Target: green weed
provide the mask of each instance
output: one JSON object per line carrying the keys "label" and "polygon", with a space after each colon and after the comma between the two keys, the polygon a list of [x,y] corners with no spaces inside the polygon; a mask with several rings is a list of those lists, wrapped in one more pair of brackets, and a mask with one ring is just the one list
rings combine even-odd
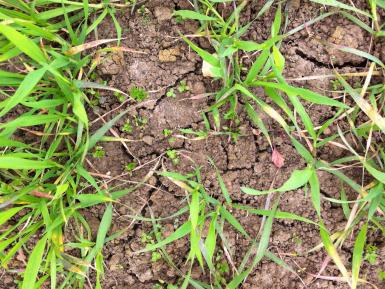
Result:
{"label": "green weed", "polygon": [[175,98],[176,96],[174,89],[175,88],[171,88],[167,91],[166,96],[169,97]]}
{"label": "green weed", "polygon": [[168,149],[166,152],[167,157],[168,157],[175,166],[179,164],[180,160],[178,156],[178,154],[176,150]]}
{"label": "green weed", "polygon": [[[20,274],[19,289],[39,288],[50,282],[50,288],[84,288],[90,269],[96,269],[95,285],[98,289],[104,272],[102,251],[112,219],[112,201],[117,198],[116,193],[100,187],[83,165],[85,159],[92,151],[97,158],[103,154],[97,144],[108,130],[127,112],[123,112],[92,133],[86,111],[86,105],[96,105],[98,100],[98,90],[108,88],[102,84],[92,82],[83,71],[91,67],[92,54],[84,53],[90,48],[96,48],[107,41],[99,40],[85,45],[86,40],[107,16],[113,19],[119,44],[121,36],[121,30],[114,13],[117,4],[108,1],[97,3],[65,1],[58,3],[54,1],[37,1],[29,2],[17,1],[1,1],[0,26],[0,64],[11,63],[9,71],[0,69],[0,81],[2,100],[0,104],[0,118],[10,120],[0,124],[0,209],[0,226],[12,220],[10,227],[0,233],[0,262],[2,267],[11,271],[16,253],[21,249],[26,256],[26,267]],[[106,204],[96,240],[92,240],[90,227],[80,211],[85,208],[102,203]],[[30,128],[33,135],[33,140],[28,143],[16,141],[16,135]],[[95,194],[82,193],[85,182],[95,190]],[[22,108],[22,114],[13,114],[15,108]]]}
{"label": "green weed", "polygon": [[93,155],[94,158],[101,158],[105,156],[105,152],[103,147],[101,146],[96,146],[92,155]]}
{"label": "green weed", "polygon": [[129,93],[132,98],[139,102],[140,102],[147,98],[148,96],[148,94],[146,90],[142,88],[138,87],[132,87]]}
{"label": "green weed", "polygon": [[190,89],[185,80],[183,80],[179,83],[178,87],[178,91],[181,93],[183,93],[189,91]]}

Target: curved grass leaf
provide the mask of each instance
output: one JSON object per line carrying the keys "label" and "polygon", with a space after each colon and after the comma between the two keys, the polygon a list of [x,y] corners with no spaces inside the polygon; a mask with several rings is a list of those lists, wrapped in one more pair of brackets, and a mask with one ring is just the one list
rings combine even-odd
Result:
{"label": "curved grass leaf", "polygon": [[54,162],[50,161],[38,161],[21,158],[4,156],[0,156],[0,168],[3,169],[12,169],[16,170],[21,169],[43,169],[53,167],[57,165]]}
{"label": "curved grass leaf", "polygon": [[42,64],[46,62],[46,58],[41,50],[36,43],[10,26],[3,24],[0,23],[0,33],[2,33],[6,38],[21,51],[37,62]]}
{"label": "curved grass leaf", "polygon": [[370,14],[355,7],[350,5],[345,4],[336,0],[309,0],[311,1],[322,5],[326,5],[330,6],[347,10],[355,12],[366,16],[371,18],[371,16]]}
{"label": "curved grass leaf", "polygon": [[165,239],[155,244],[148,245],[146,248],[138,251],[135,253],[142,253],[155,250],[163,247],[168,244],[173,242],[185,236],[190,233],[192,228],[191,223],[190,221],[185,223],[181,226],[172,234]]}
{"label": "curved grass leaf", "polygon": [[365,246],[367,230],[367,223],[365,223],[363,227],[361,229],[357,237],[355,242],[353,251],[352,268],[352,289],[356,289],[357,287],[359,276],[360,269],[362,261],[364,248]]}
{"label": "curved grass leaf", "polygon": [[[46,68],[42,68],[31,72],[27,75],[19,86],[15,93],[12,97],[7,99],[5,102],[4,108],[0,111],[0,117],[2,117],[3,116],[18,104],[26,97],[30,94],[41,79],[45,73],[47,69]],[[0,104],[0,108],[4,105]]]}
{"label": "curved grass leaf", "polygon": [[179,11],[174,11],[173,15],[183,17],[181,18],[188,19],[204,21],[213,21],[217,20],[216,18],[199,13],[191,10],[177,10]]}
{"label": "curved grass leaf", "polygon": [[376,125],[385,133],[385,118],[381,116],[377,110],[366,100],[354,89],[351,87],[341,75],[337,74],[338,79],[344,87],[347,92],[349,93],[360,108],[373,122]]}
{"label": "curved grass leaf", "polygon": [[9,209],[8,209],[4,211],[0,212],[0,226],[10,219],[11,218],[21,210],[25,207],[14,207]]}
{"label": "curved grass leaf", "polygon": [[313,169],[308,167],[309,168],[307,168],[303,170],[295,170],[291,175],[289,179],[280,187],[276,189],[273,189],[264,191],[260,191],[253,189],[245,187],[240,188],[244,193],[252,195],[263,195],[268,194],[274,192],[285,192],[295,190],[305,185],[309,180],[313,173]]}
{"label": "curved grass leaf", "polygon": [[[337,250],[332,242],[328,233],[324,227],[325,226],[321,226],[320,229],[320,233],[323,245],[324,245],[325,249],[330,257],[331,257],[343,276],[346,280],[350,280],[350,277],[348,272],[342,260],[337,251]],[[348,281],[348,282],[350,286],[350,281]]]}
{"label": "curved grass leaf", "polygon": [[43,238],[38,241],[30,256],[29,257],[27,265],[24,273],[24,277],[23,282],[21,286],[21,289],[30,289],[35,287],[37,275],[41,266],[43,256],[45,247],[46,246],[47,238],[45,235]]}

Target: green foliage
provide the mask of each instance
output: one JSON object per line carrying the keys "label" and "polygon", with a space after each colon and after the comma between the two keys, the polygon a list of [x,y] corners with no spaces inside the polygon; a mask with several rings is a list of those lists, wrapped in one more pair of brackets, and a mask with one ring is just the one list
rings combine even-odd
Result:
{"label": "green foliage", "polygon": [[[186,221],[177,227],[173,233],[167,237],[163,239],[161,234],[156,234],[156,242],[148,242],[144,249],[137,252],[138,253],[151,251],[154,252],[161,251],[169,263],[173,264],[172,260],[165,249],[166,246],[186,236],[189,236],[190,250],[187,258],[190,263],[190,269],[196,261],[204,271],[207,266],[211,274],[212,278],[212,283],[206,286],[217,288],[232,286],[236,283],[241,282],[253,269],[265,257],[290,269],[284,262],[267,250],[277,204],[275,204],[273,210],[267,211],[269,217],[260,239],[259,243],[252,239],[243,227],[231,212],[239,209],[232,206],[230,199],[225,206],[220,200],[213,197],[211,193],[206,191],[204,187],[200,182],[201,178],[199,169],[196,169],[193,173],[184,175],[174,172],[163,171],[160,175],[167,178],[187,193],[187,199],[185,207],[178,211],[173,216],[177,217],[181,214],[188,214]],[[239,273],[229,282],[226,281],[230,272],[229,264],[225,261],[222,249],[218,247],[218,242],[224,245],[227,252],[232,252],[229,246],[229,241],[226,236],[224,228],[229,226],[239,234],[239,238],[244,238],[252,243],[249,251],[256,251],[255,255],[246,253],[241,266],[237,268]],[[190,279],[188,273],[183,284],[196,284],[194,280]],[[227,200],[228,194],[226,187],[222,183],[221,190]],[[150,220],[154,225],[159,227],[159,224],[154,217]],[[247,268],[243,267],[251,262],[252,265]],[[253,214],[252,210],[241,208]]]}
{"label": "green foliage", "polygon": [[[100,281],[103,276],[102,251],[112,219],[112,200],[83,166],[84,160],[90,152],[97,158],[105,154],[96,144],[104,135],[126,112],[122,113],[91,133],[85,107],[98,105],[100,95],[99,90],[107,87],[103,84],[95,83],[96,76],[93,71],[92,53],[82,53],[92,47],[97,51],[101,41],[92,42],[90,47],[84,44],[105,17],[112,17],[120,42],[120,26],[114,19],[115,4],[111,2],[97,3],[66,1],[59,4],[54,1],[40,1],[26,2],[18,1],[1,1],[0,44],[0,63],[2,68],[18,72],[0,70],[1,101],[0,106],[0,118],[10,120],[0,124],[0,149],[1,153],[0,168],[0,224],[6,223],[19,212],[14,224],[0,233],[0,264],[7,270],[21,247],[27,258],[25,271],[20,272],[20,288],[39,288],[50,283],[51,288],[84,288],[90,269],[96,268],[96,285],[100,286]],[[92,205],[105,203],[103,216],[96,240],[92,241],[90,227],[82,214],[82,209]],[[24,127],[36,132],[33,139],[27,138],[22,142],[14,140]],[[92,187],[97,194],[84,194],[83,187]],[[21,114],[10,114],[16,107],[22,110]]]}
{"label": "green foliage", "polygon": [[[298,154],[303,157],[307,164],[306,168],[294,171],[281,187],[264,191],[250,188],[242,188],[243,192],[254,195],[280,194],[301,188],[310,189],[310,197],[318,216],[322,244],[351,287],[355,289],[360,281],[360,269],[363,258],[371,263],[376,261],[376,253],[367,248],[362,258],[367,232],[371,227],[366,225],[368,220],[375,228],[385,232],[383,221],[376,212],[385,213],[385,199],[382,193],[385,185],[385,155],[383,147],[373,139],[373,135],[385,133],[384,85],[371,85],[371,80],[378,66],[383,72],[385,65],[378,58],[364,51],[342,46],[334,48],[366,59],[372,63],[366,75],[365,87],[361,87],[357,78],[353,88],[349,83],[353,74],[337,75],[336,79],[331,81],[332,88],[337,92],[341,90],[353,100],[355,105],[351,108],[344,103],[308,90],[290,85],[282,75],[285,65],[285,60],[279,49],[282,39],[305,28],[309,25],[335,14],[341,15],[376,37],[383,36],[383,28],[378,21],[378,9],[385,9],[384,1],[369,1],[370,13],[339,1],[311,1],[317,3],[334,7],[333,12],[326,13],[294,29],[286,34],[281,34],[282,11],[278,4],[271,30],[271,38],[261,43],[245,40],[243,37],[250,27],[250,23],[243,24],[239,20],[247,1],[241,3],[232,10],[232,14],[225,18],[217,10],[217,1],[203,0],[195,2],[195,11],[181,10],[173,14],[184,19],[198,20],[201,25],[199,32],[208,37],[215,53],[201,48],[188,38],[181,36],[188,44],[203,60],[203,74],[223,83],[215,96],[214,102],[208,110],[212,115],[215,128],[218,132],[224,120],[236,123],[240,105],[244,107],[251,121],[263,134],[272,147],[273,143],[261,114],[266,114],[278,123],[286,132]],[[340,200],[324,197],[324,201],[340,204],[348,221],[345,229],[332,235],[324,228],[321,215],[321,185],[317,175],[320,170],[335,175],[342,182],[342,193],[347,185],[357,193],[357,197],[349,201],[343,193]],[[335,116],[316,129],[303,101],[317,105],[337,107],[338,111]],[[349,273],[338,252],[338,248],[344,243],[347,237],[355,231],[359,232],[356,237],[352,265],[352,274]],[[319,160],[318,151],[335,145],[336,140],[352,155],[329,162]],[[361,164],[363,176],[370,175],[373,181],[360,185],[345,175],[342,166],[353,166],[357,162]],[[334,124],[344,118],[350,127],[344,131],[338,128],[338,132],[327,137],[322,134]],[[226,288],[237,288],[249,273],[245,271],[232,281]],[[181,132],[195,135],[197,139],[208,137],[209,132],[195,132],[190,129],[186,129]],[[263,89],[272,106],[263,98],[252,93],[256,87]],[[255,57],[251,66],[244,66],[241,56]],[[306,146],[295,137],[299,131],[305,132]],[[268,1],[254,20],[268,10],[274,1]],[[359,122],[362,113],[369,119],[365,123]],[[373,24],[374,30],[360,19],[364,18]],[[347,140],[346,135],[353,135],[353,142]],[[350,209],[349,204],[353,204],[358,211]]]}
{"label": "green foliage", "polygon": [[105,156],[105,152],[103,147],[101,146],[96,146],[94,149],[93,154],[92,154],[94,158],[101,158]]}
{"label": "green foliage", "polygon": [[129,93],[132,98],[139,102],[140,102],[147,98],[148,96],[148,94],[146,90],[142,88],[138,87],[132,87]]}
{"label": "green foliage", "polygon": [[129,119],[127,119],[127,120],[123,126],[122,129],[122,131],[128,133],[132,133],[133,129],[133,128]]}
{"label": "green foliage", "polygon": [[175,88],[171,88],[167,91],[166,95],[167,97],[171,97],[175,98],[176,96],[174,89]]}
{"label": "green foliage", "polygon": [[[241,13],[249,1],[232,1],[231,14],[225,17],[217,9],[219,3],[231,2],[224,0],[200,0],[194,1],[195,11],[181,10],[173,14],[179,19],[198,20],[201,25],[196,35],[209,37],[212,49],[204,50],[187,38],[182,37],[203,60],[205,73],[221,84],[207,112],[212,114],[213,126],[203,113],[205,130],[183,129],[179,131],[199,141],[210,136],[229,135],[235,142],[241,134],[234,126],[240,125],[239,110],[244,109],[252,124],[261,131],[272,147],[274,143],[262,114],[268,115],[282,127],[299,155],[306,161],[306,166],[296,169],[280,186],[267,190],[255,188],[241,188],[245,193],[258,196],[275,194],[277,200],[271,209],[258,209],[234,203],[217,168],[218,181],[223,198],[218,199],[202,185],[199,169],[188,175],[166,172],[161,173],[186,192],[185,206],[173,215],[176,230],[163,240],[160,224],[161,219],[136,217],[154,223],[154,232],[142,235],[143,251],[152,251],[152,262],[162,259],[174,264],[163,248],[181,238],[188,237],[190,245],[187,259],[191,266],[189,272],[179,272],[185,279],[180,287],[167,283],[166,289],[183,288],[238,288],[262,259],[266,258],[293,272],[291,268],[267,249],[275,217],[304,222],[319,227],[322,242],[316,249],[323,247],[337,266],[346,282],[354,289],[364,281],[360,268],[364,260],[373,265],[378,263],[378,248],[366,241],[369,230],[385,231],[382,215],[385,211],[385,151],[381,140],[385,131],[384,85],[372,80],[373,75],[383,73],[385,66],[381,60],[365,51],[339,46],[335,48],[368,60],[370,64],[363,88],[353,74],[339,75],[331,83],[333,90],[344,90],[343,100],[351,98],[352,107],[334,99],[290,84],[284,78],[285,59],[280,50],[281,40],[311,24],[336,14],[346,18],[377,38],[385,37],[384,27],[378,16],[385,7],[384,0],[368,0],[368,12],[335,0],[313,2],[334,7],[333,11],[325,13],[285,34],[281,26],[285,12],[279,2],[267,1],[253,20],[261,16],[272,7],[276,8],[270,38],[260,43],[244,39],[252,23],[241,23]],[[28,261],[21,275],[20,288],[40,288],[48,278],[52,288],[85,288],[90,270],[96,269],[95,288],[99,289],[104,274],[103,245],[115,236],[107,236],[113,220],[113,201],[132,190],[113,192],[103,187],[82,165],[86,157],[102,158],[106,151],[96,144],[126,112],[122,112],[91,134],[86,107],[99,105],[100,89],[109,89],[120,102],[126,101],[127,93],[106,86],[106,81],[97,84],[92,48],[96,50],[104,41],[95,41],[90,47],[84,44],[107,16],[112,18],[119,45],[122,30],[115,16],[116,8],[122,6],[113,2],[96,3],[87,1],[17,1],[2,1],[0,29],[0,62],[4,70],[16,63],[10,71],[0,70],[1,101],[0,118],[10,120],[0,124],[0,225],[8,224],[11,219],[16,221],[0,233],[0,264],[7,269],[20,248],[29,248],[31,240],[37,240],[30,250],[25,250]],[[280,194],[303,188],[313,205],[318,219],[311,220],[278,209]],[[252,245],[233,276],[221,250],[231,253],[224,229],[231,228]],[[330,202],[341,206],[347,219],[346,227],[336,232],[328,232],[322,222],[322,202]],[[233,213],[235,209],[260,216],[265,220],[257,239],[251,238]],[[341,181],[341,199],[321,196],[320,172],[333,175]],[[82,213],[84,209],[98,204],[105,210],[95,240]],[[332,118],[317,126],[312,123],[311,110],[313,105],[334,107],[338,110]],[[355,236],[351,267],[347,266],[337,252],[350,236]],[[191,267],[195,263],[210,271],[211,284],[197,283],[191,276]],[[328,162],[321,159],[319,152],[337,144],[347,154],[342,158]],[[148,92],[139,87],[133,87],[128,94],[139,103],[148,97]],[[345,167],[358,168],[363,174],[362,180],[357,182],[346,175]],[[19,141],[17,136],[28,127],[36,134],[33,142]],[[137,9],[145,24],[151,20],[149,10],[143,5]],[[175,166],[180,162],[177,151],[169,149],[165,154]],[[133,126],[142,127],[148,124],[148,118],[135,116]],[[188,92],[190,88],[184,79],[175,89],[180,93]],[[326,135],[327,130],[342,119],[345,125],[337,126],[337,132]],[[356,194],[353,199],[348,199],[344,187],[350,187]],[[126,165],[126,172],[131,173],[138,165],[133,162]],[[127,121],[121,131],[132,133],[132,125]],[[166,92],[166,97],[176,97],[172,87]],[[251,65],[244,65],[244,55],[253,61]],[[172,130],[163,130],[164,137],[172,136]],[[20,115],[11,114],[16,108],[22,108]],[[377,277],[384,280],[385,273],[380,270]],[[263,94],[255,95],[256,88],[263,90]],[[135,5],[137,1],[131,0],[125,3]],[[224,120],[233,125],[223,125]]]}
{"label": "green foliage", "polygon": [[116,91],[113,93],[116,98],[117,98],[119,102],[124,102],[126,100],[126,96],[123,94],[119,92]]}
{"label": "green foliage", "polygon": [[137,166],[137,163],[135,162],[131,162],[129,163],[125,166],[125,170],[128,172],[132,172]]}
{"label": "green foliage", "polygon": [[156,262],[160,260],[162,257],[162,255],[158,252],[152,252],[151,256],[151,260],[152,262]]}
{"label": "green foliage", "polygon": [[136,116],[134,116],[134,122],[136,126],[142,128],[148,124],[148,119],[144,117]]}
{"label": "green foliage", "polygon": [[364,259],[368,261],[371,265],[375,265],[377,263],[378,253],[378,247],[374,245],[370,244],[368,244],[367,246],[366,244]]}
{"label": "green foliage", "polygon": [[172,135],[173,131],[169,129],[164,129],[162,132],[165,137],[168,137]]}
{"label": "green foliage", "polygon": [[167,157],[168,157],[175,166],[179,164],[180,161],[178,155],[177,151],[172,149],[168,149],[166,152]]}
{"label": "green foliage", "polygon": [[[178,88],[178,90],[181,94],[182,93],[189,91],[190,89],[187,84],[185,80],[183,80],[179,83]],[[170,96],[176,96],[174,95],[176,94],[172,95]],[[173,91],[172,92],[173,94]]]}

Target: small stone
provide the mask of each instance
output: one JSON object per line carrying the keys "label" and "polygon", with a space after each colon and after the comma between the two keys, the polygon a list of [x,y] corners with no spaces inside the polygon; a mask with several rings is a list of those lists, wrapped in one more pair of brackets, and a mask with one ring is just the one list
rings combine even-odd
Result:
{"label": "small stone", "polygon": [[143,142],[150,146],[154,143],[153,142],[154,138],[150,136],[144,136],[142,139]]}
{"label": "small stone", "polygon": [[130,275],[129,275],[124,278],[126,279],[124,279],[126,284],[133,285],[135,283],[135,279]]}
{"label": "small stone", "polygon": [[139,281],[143,283],[152,279],[153,278],[153,274],[151,270],[146,270],[146,271],[137,276],[139,280]]}
{"label": "small stone", "polygon": [[192,83],[191,92],[192,94],[197,95],[205,93],[206,91],[204,83],[200,81],[199,81]]}
{"label": "small stone", "polygon": [[299,9],[301,4],[301,0],[289,0],[287,6],[288,4],[287,9],[289,11],[295,11]]}
{"label": "small stone", "polygon": [[172,10],[170,8],[161,6],[157,6],[154,11],[154,15],[157,19],[159,21],[163,21],[170,20],[172,17]]}
{"label": "small stone", "polygon": [[180,51],[179,47],[173,47],[175,48],[166,49],[159,51],[159,53],[158,57],[160,62],[174,62],[177,60],[177,56],[180,56]]}
{"label": "small stone", "polygon": [[6,284],[8,285],[12,283],[13,283],[13,278],[10,276],[5,276],[3,281],[5,285]]}
{"label": "small stone", "polygon": [[113,255],[110,260],[109,263],[109,268],[111,271],[115,271],[121,268],[121,265],[119,265],[120,261],[120,257],[117,255]]}
{"label": "small stone", "polygon": [[331,133],[330,127],[329,129],[328,127],[324,130],[324,134],[326,135],[330,135]]}
{"label": "small stone", "polygon": [[149,178],[151,179],[148,180],[148,184],[152,186],[155,186],[157,181],[156,177],[153,176]]}
{"label": "small stone", "polygon": [[118,51],[120,52],[114,52],[110,54],[102,56],[102,58],[101,62],[98,66],[99,71],[104,75],[115,75],[120,73],[123,69],[125,63],[124,62],[124,55],[122,51]]}

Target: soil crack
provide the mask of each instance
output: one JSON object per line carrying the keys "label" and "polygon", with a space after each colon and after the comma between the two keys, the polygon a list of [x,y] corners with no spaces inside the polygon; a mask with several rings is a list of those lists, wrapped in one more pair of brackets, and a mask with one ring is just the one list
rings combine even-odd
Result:
{"label": "soil crack", "polygon": [[318,60],[314,57],[308,55],[302,51],[298,48],[295,51],[298,56],[310,62],[319,67],[322,67],[330,69],[337,68],[341,69],[343,68],[350,67],[357,68],[366,66],[367,60],[365,59],[358,63],[349,62],[345,62],[344,64],[339,64],[325,63]]}

